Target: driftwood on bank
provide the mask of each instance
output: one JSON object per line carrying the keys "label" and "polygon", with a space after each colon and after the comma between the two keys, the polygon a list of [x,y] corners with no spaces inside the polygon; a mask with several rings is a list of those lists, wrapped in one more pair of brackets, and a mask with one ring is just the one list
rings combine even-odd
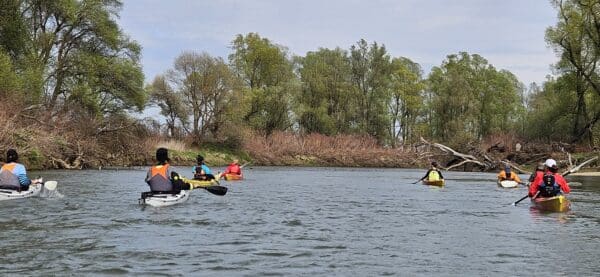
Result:
{"label": "driftwood on bank", "polygon": [[478,160],[475,156],[458,152],[451,148],[442,144],[436,143],[432,143],[428,141],[421,137],[420,139],[423,143],[437,148],[446,153],[453,155],[453,157],[460,159],[461,161],[448,167],[442,169],[448,170],[469,163],[473,163],[478,165],[486,169],[490,168],[491,164],[484,162]]}
{"label": "driftwood on bank", "polygon": [[[574,173],[578,171],[586,165],[598,159],[598,156],[591,158],[576,166],[571,168],[563,173],[561,174],[564,176],[569,174]],[[570,155],[569,156],[570,158]]]}

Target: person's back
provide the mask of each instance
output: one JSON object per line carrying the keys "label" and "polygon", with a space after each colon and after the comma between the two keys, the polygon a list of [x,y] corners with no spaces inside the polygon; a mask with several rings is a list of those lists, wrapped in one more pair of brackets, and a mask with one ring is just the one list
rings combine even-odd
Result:
{"label": "person's back", "polygon": [[442,180],[444,179],[444,178],[442,174],[437,168],[438,165],[437,162],[432,162],[431,165],[430,169],[427,172],[424,177],[419,180],[435,181]]}
{"label": "person's back", "polygon": [[197,155],[197,165],[192,168],[192,171],[194,175],[194,179],[199,180],[210,180],[215,179],[215,178],[211,171],[209,167],[205,165],[204,160],[204,159],[201,155]]}
{"label": "person's back", "polygon": [[27,176],[25,166],[17,162],[18,160],[18,155],[15,149],[9,149],[7,152],[7,163],[3,165],[0,169],[0,186],[1,188],[17,190],[28,190],[29,186],[32,182]]}
{"label": "person's back", "polygon": [[231,164],[230,163],[223,174],[230,174],[241,175],[241,168],[239,164],[238,160],[234,160]]}
{"label": "person's back", "polygon": [[530,197],[537,195],[541,197],[551,197],[556,196],[563,193],[567,194],[570,193],[570,188],[564,177],[557,172],[558,168],[555,161],[552,159],[548,159],[545,163],[547,170],[544,172],[542,177],[535,180],[530,187],[529,192]]}
{"label": "person's back", "polygon": [[148,184],[152,192],[168,192],[173,191],[173,185],[171,181],[170,177],[172,173],[172,169],[168,162],[168,154],[167,150],[163,148],[159,148],[156,155],[158,163],[157,165],[151,167],[148,171],[145,180]]}

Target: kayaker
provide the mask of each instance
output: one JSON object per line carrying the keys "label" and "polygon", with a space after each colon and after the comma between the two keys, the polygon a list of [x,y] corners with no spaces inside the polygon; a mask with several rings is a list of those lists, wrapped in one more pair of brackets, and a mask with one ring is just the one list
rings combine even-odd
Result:
{"label": "kayaker", "polygon": [[436,181],[444,179],[444,178],[441,172],[437,169],[438,165],[435,161],[431,163],[431,167],[430,168],[427,172],[424,177],[419,180],[421,181],[426,179],[428,181]]}
{"label": "kayaker", "polygon": [[518,183],[522,183],[522,182],[519,176],[513,172],[511,170],[510,166],[506,165],[504,169],[497,175],[497,177],[499,181],[504,181],[506,180],[515,181]]}
{"label": "kayaker", "polygon": [[192,171],[194,175],[194,179],[199,180],[211,180],[215,179],[215,178],[210,169],[204,162],[204,157],[198,154],[197,159],[197,165],[193,167]]}
{"label": "kayaker", "polygon": [[558,174],[558,167],[556,161],[553,159],[547,159],[544,164],[546,170],[540,178],[536,178],[532,184],[529,189],[529,197],[533,197],[539,192],[539,197],[551,197],[556,196],[562,194],[566,194],[570,193],[570,188],[567,182],[562,175]]}
{"label": "kayaker", "polygon": [[190,186],[182,181],[177,174],[169,164],[170,160],[168,156],[168,150],[165,148],[157,148],[156,155],[157,165],[150,168],[145,179],[153,193],[169,193],[178,194],[182,190],[189,190]]}
{"label": "kayaker", "polygon": [[239,162],[239,160],[235,159],[234,159],[232,163],[228,165],[228,166],[224,172],[223,172],[222,176],[226,175],[224,174],[242,175],[241,168]]}
{"label": "kayaker", "polygon": [[33,183],[38,183],[42,181],[40,179],[36,179],[30,180],[27,176],[26,170],[24,166],[18,162],[18,152],[14,149],[9,149],[6,154],[6,163],[1,167],[0,172],[0,188],[21,191],[25,191],[29,190],[29,186]]}
{"label": "kayaker", "polygon": [[528,178],[529,183],[533,183],[536,179],[541,179],[544,174],[544,163],[538,163],[538,164],[534,172],[530,175],[529,180]]}

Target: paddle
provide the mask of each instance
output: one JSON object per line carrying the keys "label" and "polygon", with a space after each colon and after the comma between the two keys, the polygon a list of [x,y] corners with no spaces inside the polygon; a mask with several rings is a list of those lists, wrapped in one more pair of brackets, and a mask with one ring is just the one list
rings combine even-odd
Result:
{"label": "paddle", "polygon": [[219,185],[213,185],[212,182],[208,181],[195,180],[191,179],[183,178],[182,179],[184,182],[189,184],[191,188],[195,189],[198,188],[202,188],[213,194],[217,195],[222,196],[226,194],[228,189],[227,187],[221,186],[218,180],[213,180]]}
{"label": "paddle", "polygon": [[410,184],[417,184],[417,183],[422,181],[424,179],[420,179],[416,181]]}
{"label": "paddle", "polygon": [[57,187],[57,181],[46,181],[44,184],[44,188],[50,191],[54,191]]}

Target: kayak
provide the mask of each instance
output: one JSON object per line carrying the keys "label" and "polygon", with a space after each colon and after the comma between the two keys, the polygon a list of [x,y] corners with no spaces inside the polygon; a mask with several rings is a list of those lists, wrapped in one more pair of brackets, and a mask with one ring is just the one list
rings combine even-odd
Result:
{"label": "kayak", "polygon": [[443,187],[445,183],[443,179],[439,180],[431,181],[427,180],[423,180],[422,183],[424,185],[434,186]]}
{"label": "kayak", "polygon": [[40,194],[44,186],[40,183],[30,184],[28,191],[22,191],[20,192],[16,190],[4,189],[0,189],[0,200],[8,200],[26,198],[36,196]]}
{"label": "kayak", "polygon": [[227,173],[229,174],[224,174],[223,177],[225,180],[230,181],[242,180],[243,179],[243,175],[233,174],[231,174]]}
{"label": "kayak", "polygon": [[498,186],[505,188],[516,188],[518,187],[518,183],[516,181],[512,180],[502,180],[504,181],[499,181],[497,182]]}
{"label": "kayak", "polygon": [[155,194],[151,192],[143,192],[141,197],[138,202],[143,205],[149,205],[155,207],[162,207],[169,206],[177,204],[182,203],[188,200],[189,196],[189,191],[185,190],[181,190],[179,194]]}
{"label": "kayak", "polygon": [[213,179],[214,180],[198,180],[183,178],[183,181],[186,183],[191,184],[189,185],[193,188],[201,188],[216,185],[217,183],[217,181]]}
{"label": "kayak", "polygon": [[547,198],[543,197],[538,197],[531,200],[535,208],[541,211],[556,212],[565,212],[570,210],[570,202],[563,194],[558,196],[550,197]]}

